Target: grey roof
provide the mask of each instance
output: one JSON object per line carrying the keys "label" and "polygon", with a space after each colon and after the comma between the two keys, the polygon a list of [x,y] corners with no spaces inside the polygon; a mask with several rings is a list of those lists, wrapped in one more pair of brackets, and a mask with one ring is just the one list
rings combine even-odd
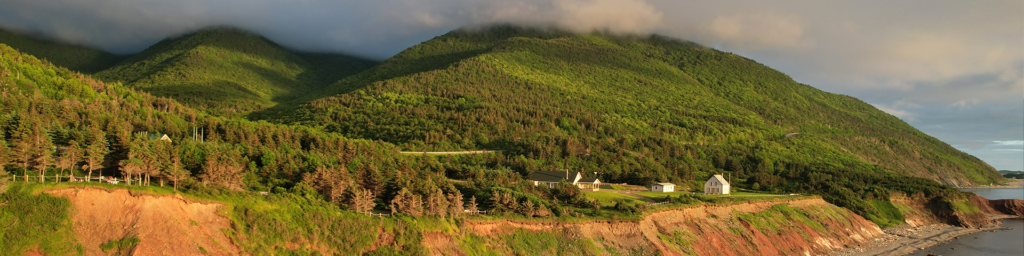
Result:
{"label": "grey roof", "polygon": [[597,178],[582,178],[577,182],[580,183],[599,183],[599,182]]}
{"label": "grey roof", "polygon": [[730,185],[730,183],[721,175],[715,175],[711,178],[717,179],[721,184],[726,185]]}
{"label": "grey roof", "polygon": [[670,183],[656,183],[657,185],[668,186],[673,186],[676,184]]}
{"label": "grey roof", "polygon": [[[536,181],[551,182],[558,182],[564,180],[571,183],[573,181],[566,178],[566,172],[562,171],[537,171],[532,174],[530,180]],[[573,178],[580,172],[569,172],[568,175]]]}

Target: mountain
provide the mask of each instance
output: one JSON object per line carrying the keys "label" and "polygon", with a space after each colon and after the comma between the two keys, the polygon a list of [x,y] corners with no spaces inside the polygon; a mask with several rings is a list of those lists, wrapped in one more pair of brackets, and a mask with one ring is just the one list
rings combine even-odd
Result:
{"label": "mountain", "polygon": [[343,77],[356,73],[372,66],[375,62],[361,58],[337,54],[297,53],[284,48],[258,35],[232,28],[213,28],[175,38],[164,40],[117,65],[95,75],[105,81],[120,81],[131,87],[159,96],[171,97],[188,105],[219,115],[243,116],[251,112],[266,109],[318,91],[323,87]]}
{"label": "mountain", "polygon": [[991,166],[930,136],[856,98],[826,92],[794,81],[789,76],[741,56],[662,36],[621,36],[596,33],[583,35],[549,30],[497,26],[486,29],[453,31],[410,48],[371,69],[330,86],[338,94],[310,102],[291,112],[270,119],[276,122],[307,125],[351,137],[392,142],[406,150],[433,151],[482,149],[503,150],[511,157],[491,163],[523,172],[566,168],[597,174],[602,181],[641,184],[670,181],[697,187],[712,173],[730,173],[737,186],[778,191],[830,191],[836,195],[859,197],[888,194],[892,187],[872,186],[872,182],[919,177],[950,185],[986,184],[1003,180]]}
{"label": "mountain", "polygon": [[104,51],[91,48],[73,45],[2,29],[0,29],[0,44],[5,44],[22,52],[33,55],[39,58],[43,58],[56,65],[87,74],[92,74],[112,66],[126,57],[112,54]]}
{"label": "mountain", "polygon": [[[602,202],[570,185],[539,187],[523,179],[533,170],[576,169],[607,182],[626,182],[643,185],[663,181],[678,182],[680,190],[698,188],[708,174],[727,172],[736,188],[789,193],[815,194],[884,226],[903,223],[903,210],[886,200],[903,195],[929,199],[936,211],[970,213],[968,195],[926,178],[907,176],[944,172],[955,181],[971,182],[974,173],[985,179],[985,163],[959,152],[854,98],[822,92],[748,59],[672,39],[591,34],[585,35],[512,27],[495,27],[487,30],[455,31],[409,49],[371,69],[344,78],[295,101],[325,93],[338,94],[267,114],[274,123],[221,115],[166,97],[146,93],[150,88],[101,81],[48,63],[0,44],[0,178],[0,188],[7,182],[5,171],[18,176],[18,186],[63,175],[133,177],[132,185],[150,189],[168,182],[190,194],[213,197],[252,198],[255,191],[272,191],[274,202],[288,198],[309,202],[321,210],[311,211],[305,206],[282,209],[257,202],[244,207],[227,207],[243,248],[275,250],[285,244],[330,245],[329,251],[344,251],[356,242],[369,247],[370,232],[353,237],[344,231],[370,219],[390,223],[407,220],[447,220],[448,205],[478,205],[496,219],[505,216],[584,218],[604,220],[640,219],[645,203]],[[244,66],[248,62],[276,67],[284,63],[333,63],[331,57],[288,54],[258,36],[236,31],[205,31],[157,45],[114,69],[140,81],[162,77],[151,73],[134,73],[130,67],[186,77],[166,80],[183,83],[196,78],[262,79],[211,75],[196,66],[227,72],[221,65]],[[447,156],[399,155],[398,150],[503,149],[503,153]],[[38,219],[5,216],[28,216],[34,204],[0,206],[0,218],[27,220],[12,230],[31,230]],[[738,201],[682,193],[669,207]],[[419,229],[438,226],[394,224],[403,230],[393,240],[416,245]],[[410,218],[364,218],[338,208],[387,211]],[[918,173],[911,164],[950,166],[958,170],[928,170]],[[8,194],[39,205],[64,205],[59,200],[29,200],[20,193]],[[23,236],[12,250],[32,248],[28,240],[47,237]],[[87,149],[77,161],[68,156],[75,147]],[[168,134],[172,143],[151,139],[147,134]],[[910,159],[897,166],[881,160],[901,157]],[[884,148],[870,148],[871,139],[886,143]],[[322,232],[323,223],[333,223],[331,235]],[[191,94],[211,91],[199,84]],[[70,212],[54,207],[50,214]],[[201,42],[190,49],[184,42]],[[924,159],[913,159],[910,149]],[[312,237],[331,241],[302,240]]]}

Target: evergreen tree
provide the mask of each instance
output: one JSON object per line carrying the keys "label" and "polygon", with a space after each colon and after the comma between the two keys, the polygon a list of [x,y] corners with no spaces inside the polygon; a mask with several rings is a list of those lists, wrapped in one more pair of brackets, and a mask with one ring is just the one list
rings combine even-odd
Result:
{"label": "evergreen tree", "polygon": [[191,175],[188,171],[182,168],[180,157],[178,154],[171,154],[170,163],[163,170],[163,176],[172,182],[174,187],[174,191],[176,191],[178,186],[178,182],[182,180],[186,179]]}
{"label": "evergreen tree", "polygon": [[70,163],[69,168],[69,177],[74,175],[74,170],[83,155],[83,150],[78,142],[74,140],[71,140],[68,147],[65,150],[62,158],[66,158],[69,163]]}
{"label": "evergreen tree", "polygon": [[474,214],[478,211],[478,207],[475,196],[472,196],[468,205],[466,208],[466,209]]}
{"label": "evergreen tree", "polygon": [[85,149],[86,161],[88,168],[88,173],[85,181],[91,181],[93,171],[99,169],[103,168],[103,160],[110,151],[104,131],[94,128],[89,130],[90,142],[89,146]]}
{"label": "evergreen tree", "polygon": [[350,199],[349,208],[354,211],[360,213],[366,213],[370,212],[373,208],[373,203],[374,195],[368,189],[357,188],[352,190],[352,194]]}
{"label": "evergreen tree", "polygon": [[64,171],[73,167],[74,164],[69,157],[67,151],[67,147],[62,151],[58,150],[56,158],[55,165],[59,170],[56,176],[56,182],[59,184]]}
{"label": "evergreen tree", "polygon": [[6,184],[9,178],[7,177],[8,173],[6,172],[5,167],[9,163],[12,158],[13,151],[11,151],[7,144],[3,139],[0,135],[0,191],[6,191]]}
{"label": "evergreen tree", "polygon": [[453,217],[453,218],[464,213],[464,202],[463,196],[459,190],[454,190],[455,192],[447,194],[447,198],[449,207],[448,206],[449,211],[449,215]]}
{"label": "evergreen tree", "polygon": [[238,152],[234,150],[227,150],[227,152],[222,152],[218,151],[207,157],[206,161],[203,165],[203,171],[200,177],[204,185],[210,185],[237,191],[243,190],[242,176],[242,172],[245,168],[242,164],[242,160]]}
{"label": "evergreen tree", "polygon": [[32,162],[32,157],[36,148],[34,146],[32,124],[25,117],[21,117],[11,131],[11,144],[14,155],[14,160],[21,165],[24,181],[28,183],[28,177],[27,172]]}
{"label": "evergreen tree", "polygon": [[53,164],[53,156],[55,152],[55,149],[46,129],[38,125],[34,125],[32,129],[32,142],[33,146],[31,158],[31,162],[32,168],[36,170],[39,174],[39,182],[43,184],[46,168]]}
{"label": "evergreen tree", "polygon": [[142,172],[143,166],[142,161],[131,156],[127,159],[121,160],[119,163],[122,172],[127,185],[131,186],[134,179],[134,175]]}

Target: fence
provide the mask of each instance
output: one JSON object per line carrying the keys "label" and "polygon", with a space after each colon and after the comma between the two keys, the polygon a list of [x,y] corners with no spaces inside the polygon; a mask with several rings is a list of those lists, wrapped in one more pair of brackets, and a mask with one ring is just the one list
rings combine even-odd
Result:
{"label": "fence", "polygon": [[[116,178],[108,178],[103,176],[97,177],[73,176],[43,176],[44,183],[46,180],[56,181],[59,179],[64,182],[82,182],[86,181],[91,182],[106,182],[116,184],[120,182],[125,182],[126,180]],[[31,182],[38,181],[40,176],[36,175],[12,175],[12,181],[18,181],[19,176],[23,181],[27,176],[27,180]],[[141,179],[132,179],[132,181],[137,182],[141,181]]]}
{"label": "fence", "polygon": [[665,204],[670,202],[660,202],[658,203],[650,203],[646,205],[648,207],[653,206]]}

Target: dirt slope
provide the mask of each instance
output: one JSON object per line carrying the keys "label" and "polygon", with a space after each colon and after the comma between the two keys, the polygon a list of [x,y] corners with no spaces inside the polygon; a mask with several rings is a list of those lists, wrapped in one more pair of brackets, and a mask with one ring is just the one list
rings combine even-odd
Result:
{"label": "dirt slope", "polygon": [[126,253],[130,255],[239,255],[240,251],[221,230],[231,228],[229,220],[216,212],[222,205],[187,201],[179,196],[132,195],[127,189],[117,189],[112,191],[96,188],[69,188],[46,191],[46,193],[67,198],[71,201],[73,208],[72,218],[78,241],[83,245],[86,255],[108,255],[116,251],[104,252],[100,249],[100,245],[110,241],[133,237],[139,238],[140,242]]}
{"label": "dirt slope", "polygon": [[[830,204],[819,198],[766,201],[726,205],[706,205],[666,210],[648,214],[641,221],[597,221],[578,223],[497,221],[465,223],[466,231],[492,239],[489,245],[501,245],[500,236],[521,230],[533,232],[550,232],[565,233],[569,237],[588,238],[600,249],[607,252],[648,252],[659,251],[665,255],[807,255],[824,253],[839,248],[861,244],[883,234],[878,226],[847,210]],[[435,255],[455,255],[466,254],[453,249],[458,247],[455,240],[438,233],[429,234],[424,244],[432,249]],[[499,251],[503,248],[491,248]]]}

